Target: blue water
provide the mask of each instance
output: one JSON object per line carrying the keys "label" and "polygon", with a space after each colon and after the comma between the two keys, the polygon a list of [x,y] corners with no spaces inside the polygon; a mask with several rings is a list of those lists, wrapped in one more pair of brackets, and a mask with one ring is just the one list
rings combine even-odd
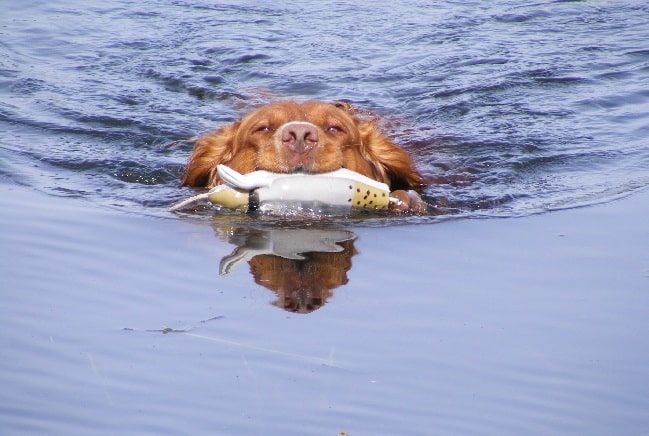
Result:
{"label": "blue water", "polygon": [[[642,1],[466,2],[373,2],[368,5],[332,1],[271,3],[42,1],[0,2],[0,300],[0,434],[379,434],[645,434],[649,429],[649,327],[647,189],[649,178],[649,7]],[[432,204],[448,198],[446,216],[348,219],[306,223],[219,215],[210,210],[172,215],[167,206],[194,193],[178,182],[192,145],[186,140],[234,120],[254,107],[279,98],[346,100],[383,116],[385,132],[410,151],[429,182],[423,197]],[[324,256],[337,266],[322,274],[327,285],[307,281]],[[304,280],[302,293],[276,290],[276,277]],[[271,254],[277,263],[278,277],[257,261]]]}
{"label": "blue water", "polygon": [[266,5],[179,3],[67,2],[17,2],[3,18],[0,37],[1,120],[3,156],[16,167],[1,170],[10,177],[28,179],[31,186],[60,195],[84,197],[96,202],[151,213],[188,194],[178,190],[177,181],[191,144],[167,145],[190,138],[231,121],[258,104],[278,98],[346,99],[386,117],[385,130],[416,155],[419,167],[433,182],[426,191],[429,202],[445,196],[459,213],[513,216],[610,200],[649,184],[649,52],[644,44],[649,34],[647,6],[641,1],[612,5],[594,2],[551,2],[523,5],[518,2],[452,3],[431,6],[413,1],[395,8],[392,2],[378,2],[360,10],[353,4],[322,2]]}

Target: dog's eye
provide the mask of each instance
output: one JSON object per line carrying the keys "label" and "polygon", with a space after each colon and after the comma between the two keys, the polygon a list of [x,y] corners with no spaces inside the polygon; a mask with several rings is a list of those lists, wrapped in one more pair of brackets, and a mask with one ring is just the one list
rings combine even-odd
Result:
{"label": "dog's eye", "polygon": [[270,132],[271,128],[267,125],[260,125],[254,129],[254,133],[260,132]]}
{"label": "dog's eye", "polygon": [[330,125],[327,129],[328,132],[330,133],[334,133],[343,132],[343,129],[337,125]]}

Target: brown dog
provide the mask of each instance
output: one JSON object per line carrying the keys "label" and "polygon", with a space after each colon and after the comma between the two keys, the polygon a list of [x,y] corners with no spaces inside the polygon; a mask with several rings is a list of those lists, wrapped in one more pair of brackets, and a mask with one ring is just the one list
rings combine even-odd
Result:
{"label": "brown dog", "polygon": [[243,174],[258,170],[265,170],[278,173],[290,173],[299,171],[307,173],[322,173],[344,168],[357,172],[390,186],[393,200],[390,204],[391,210],[424,213],[428,207],[411,189],[420,188],[423,184],[422,177],[415,167],[410,156],[381,133],[375,121],[364,116],[348,103],[340,103],[280,101],[266,105],[237,121],[198,139],[185,171],[182,181],[183,185],[210,188],[223,182],[216,172],[216,165],[224,164]]}

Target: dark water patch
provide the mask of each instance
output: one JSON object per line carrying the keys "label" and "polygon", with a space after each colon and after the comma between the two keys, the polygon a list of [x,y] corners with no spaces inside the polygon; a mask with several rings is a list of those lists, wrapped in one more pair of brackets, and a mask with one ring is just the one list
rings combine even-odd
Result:
{"label": "dark water patch", "polygon": [[585,84],[591,83],[591,80],[585,78],[577,77],[538,77],[534,79],[534,80],[542,84],[564,85]]}
{"label": "dark water patch", "polygon": [[211,85],[218,85],[222,84],[226,81],[225,80],[222,76],[218,75],[209,75],[211,76],[206,76],[202,79]]}
{"label": "dark water patch", "polygon": [[[232,14],[236,21],[239,21],[241,14],[247,15],[248,17],[257,15],[261,17],[265,17],[262,22],[270,23],[274,22],[268,18],[271,17],[281,17],[286,13],[290,13],[289,9],[278,7],[274,7],[270,8],[259,5],[242,5],[230,4],[224,5],[216,4],[198,4],[191,2],[175,2],[175,5],[184,8],[189,8],[201,11],[210,11],[220,13],[227,13]],[[246,22],[251,23],[255,24],[260,22],[259,21],[253,20]]]}
{"label": "dark water patch", "polygon": [[626,52],[625,55],[634,56],[634,57],[649,58],[649,50],[634,50],[632,51]]}
{"label": "dark water patch", "polygon": [[254,54],[247,54],[228,59],[229,58],[223,59],[224,63],[229,65],[250,64],[258,62],[263,62],[272,58],[265,54],[259,53]]}
{"label": "dark water patch", "polygon": [[22,95],[30,95],[34,93],[46,90],[48,88],[48,84],[43,80],[38,79],[34,78],[23,78],[25,79],[20,79],[13,82],[8,82],[11,83],[9,88],[11,92],[18,93]]}
{"label": "dark water patch", "polygon": [[494,19],[499,22],[510,24],[518,24],[525,23],[537,19],[545,18],[551,15],[550,13],[544,10],[533,10],[524,14],[508,13],[503,14],[494,16]]}
{"label": "dark water patch", "polygon": [[161,16],[161,12],[157,11],[130,11],[126,13],[125,12],[125,16],[130,17],[134,17],[153,18],[157,18]]}
{"label": "dark water patch", "polygon": [[617,80],[631,79],[634,75],[632,71],[611,71],[603,73],[593,76],[597,79],[614,81]]}
{"label": "dark water patch", "polygon": [[458,66],[462,67],[463,66],[472,66],[495,65],[500,65],[508,63],[510,61],[506,58],[484,58],[482,59],[473,59],[463,62],[458,62]]}
{"label": "dark water patch", "polygon": [[[236,93],[229,91],[219,91],[202,86],[190,84],[193,76],[185,75],[181,77],[176,77],[163,74],[152,69],[148,69],[144,75],[147,78],[152,78],[162,84],[165,90],[173,92],[183,93],[201,100],[206,100],[227,101],[233,99],[246,99],[243,94]],[[202,78],[212,86],[217,85],[223,82],[222,78],[218,76],[209,76]]]}

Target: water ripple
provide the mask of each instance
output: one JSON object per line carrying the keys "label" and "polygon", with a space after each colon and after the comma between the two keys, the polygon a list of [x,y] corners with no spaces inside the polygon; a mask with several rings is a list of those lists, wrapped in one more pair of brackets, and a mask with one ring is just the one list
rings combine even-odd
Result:
{"label": "water ripple", "polygon": [[[398,7],[378,1],[371,10],[358,10],[352,5],[323,3],[268,6],[175,2],[164,9],[135,7],[123,2],[85,8],[76,2],[17,8],[11,21],[3,21],[0,68],[0,122],[3,153],[11,153],[15,162],[23,162],[39,188],[52,187],[59,193],[81,191],[99,203],[120,204],[142,210],[185,195],[177,181],[191,146],[185,143],[173,148],[164,145],[189,138],[236,119],[248,109],[280,97],[346,99],[384,116],[386,131],[414,155],[421,170],[432,183],[424,193],[432,204],[444,200],[450,213],[495,216],[518,215],[611,199],[646,184],[649,83],[649,52],[642,44],[649,36],[646,6],[640,3],[612,6],[565,2],[529,5],[503,1],[484,8],[451,3],[432,8],[415,3]],[[30,164],[43,166],[39,174],[28,169]]]}

